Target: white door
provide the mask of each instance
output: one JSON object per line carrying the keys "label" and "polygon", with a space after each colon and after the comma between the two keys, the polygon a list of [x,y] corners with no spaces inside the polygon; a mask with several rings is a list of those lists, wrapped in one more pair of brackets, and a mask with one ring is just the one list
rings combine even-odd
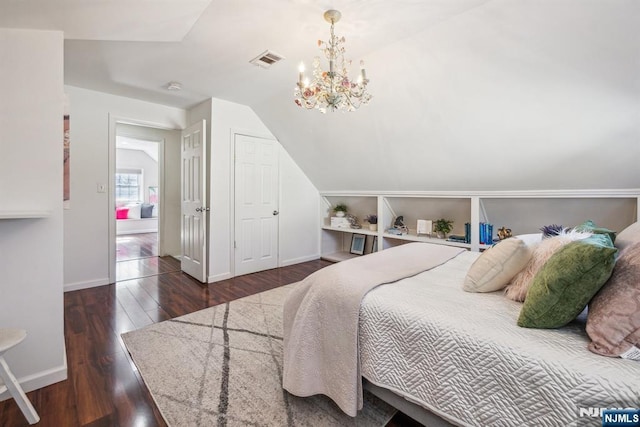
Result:
{"label": "white door", "polygon": [[278,145],[275,141],[243,135],[235,135],[235,275],[241,275],[278,267],[278,199]]}
{"label": "white door", "polygon": [[203,283],[207,282],[207,249],[206,245],[207,217],[206,148],[205,119],[184,130],[182,134],[181,155],[182,164],[181,169],[182,178],[181,195],[181,231],[182,247],[181,270]]}

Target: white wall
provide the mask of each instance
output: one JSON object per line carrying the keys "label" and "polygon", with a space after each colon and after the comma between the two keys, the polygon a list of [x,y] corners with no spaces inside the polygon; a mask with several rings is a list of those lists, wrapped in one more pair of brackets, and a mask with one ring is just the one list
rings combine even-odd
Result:
{"label": "white wall", "polygon": [[[362,56],[349,49],[354,35],[346,33],[348,22],[335,30],[346,37],[347,59],[366,60],[372,102],[354,113],[306,111],[294,105],[291,89],[283,89],[278,95],[249,104],[320,190],[353,190],[358,191],[575,189],[640,188],[637,166],[640,156],[640,86],[637,79],[640,74],[638,24],[640,17],[640,1],[525,1],[491,0],[381,49],[374,45]],[[295,83],[295,68],[291,65],[291,86]]]}
{"label": "white wall", "polygon": [[[189,124],[194,123],[198,120],[207,119],[207,128],[210,144],[210,185],[209,258],[208,281],[213,282],[233,277],[233,257],[232,241],[233,237],[232,198],[232,167],[233,133],[241,133],[275,138],[254,112],[246,106],[218,99],[212,99],[189,111]],[[281,147],[280,239],[279,250],[280,265],[287,265],[319,258],[318,207],[318,191]],[[295,230],[295,237],[288,230]]]}
{"label": "white wall", "polygon": [[63,37],[62,32],[0,29],[0,131],[0,210],[43,209],[52,212],[48,218],[38,219],[0,220],[0,326],[27,329],[27,340],[8,352],[6,358],[14,373],[28,391],[66,378],[63,315],[63,258],[62,181],[63,51]]}
{"label": "white wall", "polygon": [[109,283],[109,223],[113,213],[113,207],[109,206],[108,193],[97,193],[97,184],[106,184],[110,192],[113,186],[109,181],[109,147],[110,117],[174,129],[183,129],[186,121],[186,114],[184,110],[65,85],[65,91],[69,96],[70,114],[71,162],[71,208],[64,211],[64,276],[65,290],[70,290],[101,285]]}

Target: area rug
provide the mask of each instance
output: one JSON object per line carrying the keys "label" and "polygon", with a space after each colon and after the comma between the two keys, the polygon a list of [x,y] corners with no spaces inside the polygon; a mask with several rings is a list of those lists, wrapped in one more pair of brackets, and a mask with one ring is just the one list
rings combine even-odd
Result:
{"label": "area rug", "polygon": [[364,409],[354,418],[347,416],[329,399],[322,395],[305,398],[295,397],[282,389],[282,330],[282,305],[293,284],[209,308],[187,315],[145,327],[122,335],[127,348],[154,400],[168,425],[177,427],[194,426],[384,426],[395,413],[394,409],[374,396],[365,392]]}

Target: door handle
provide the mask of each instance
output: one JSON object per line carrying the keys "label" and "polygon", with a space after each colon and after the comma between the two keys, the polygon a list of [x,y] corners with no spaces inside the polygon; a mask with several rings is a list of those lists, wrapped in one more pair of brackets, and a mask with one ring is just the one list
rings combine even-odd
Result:
{"label": "door handle", "polygon": [[279,211],[275,210],[274,209],[273,214],[275,216],[279,214]]}
{"label": "door handle", "polygon": [[194,209],[196,210],[194,211],[198,212],[202,212],[202,208],[198,208],[200,207]]}
{"label": "door handle", "polygon": [[206,207],[198,207],[200,208],[195,208],[195,211],[198,212],[206,212],[210,211],[210,208]]}

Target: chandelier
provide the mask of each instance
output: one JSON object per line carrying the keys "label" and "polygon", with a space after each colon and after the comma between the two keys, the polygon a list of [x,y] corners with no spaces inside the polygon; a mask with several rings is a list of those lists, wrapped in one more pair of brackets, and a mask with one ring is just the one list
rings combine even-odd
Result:
{"label": "chandelier", "polygon": [[344,60],[344,49],[345,37],[337,38],[334,33],[334,24],[340,20],[342,14],[336,10],[329,10],[324,13],[324,19],[331,24],[330,37],[328,43],[318,39],[318,46],[323,52],[329,63],[329,71],[323,71],[320,66],[320,59],[317,55],[313,61],[313,78],[311,82],[304,75],[305,68],[304,63],[300,63],[299,78],[294,94],[296,104],[307,109],[316,109],[325,114],[328,109],[332,111],[339,110],[354,111],[362,105],[366,105],[372,97],[366,90],[369,80],[367,79],[363,61],[360,61],[360,72],[355,82],[349,78],[347,67],[351,65],[351,61]]}

